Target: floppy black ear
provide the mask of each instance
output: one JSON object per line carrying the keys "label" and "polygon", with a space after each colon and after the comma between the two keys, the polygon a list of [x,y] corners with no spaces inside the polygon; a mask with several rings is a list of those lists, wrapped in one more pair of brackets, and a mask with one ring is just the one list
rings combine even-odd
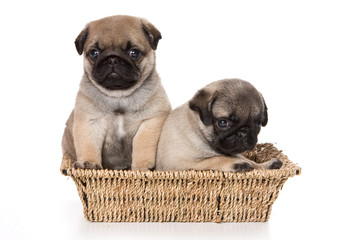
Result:
{"label": "floppy black ear", "polygon": [[78,36],[75,41],[75,43],[76,49],[80,56],[83,52],[85,43],[87,39],[89,31],[88,28],[84,28],[86,29],[83,29],[81,33]]}
{"label": "floppy black ear", "polygon": [[263,111],[263,116],[261,125],[264,127],[267,125],[268,119],[268,115],[267,111],[268,109],[264,99],[263,97],[264,108]]}
{"label": "floppy black ear", "polygon": [[145,34],[147,38],[152,49],[156,51],[157,47],[159,41],[162,37],[160,31],[153,25],[145,19],[142,19],[142,27]]}
{"label": "floppy black ear", "polygon": [[200,118],[202,122],[206,125],[208,125],[212,123],[212,114],[211,109],[212,111],[212,105],[216,99],[217,95],[217,92],[211,93],[207,91],[202,89],[197,92],[194,97],[190,100],[189,105],[190,109],[199,113]]}

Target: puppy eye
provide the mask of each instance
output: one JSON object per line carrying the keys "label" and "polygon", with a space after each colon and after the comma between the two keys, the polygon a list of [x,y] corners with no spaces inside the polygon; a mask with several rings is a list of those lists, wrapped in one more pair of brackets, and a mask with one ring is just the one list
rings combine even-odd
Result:
{"label": "puppy eye", "polygon": [[140,56],[140,51],[136,49],[133,49],[129,51],[128,54],[133,60],[137,60]]}
{"label": "puppy eye", "polygon": [[230,122],[228,120],[224,119],[221,119],[217,121],[217,125],[220,129],[225,130],[227,130],[230,126]]}
{"label": "puppy eye", "polygon": [[96,49],[93,49],[89,51],[89,57],[93,60],[94,60],[99,56],[100,52],[100,51]]}

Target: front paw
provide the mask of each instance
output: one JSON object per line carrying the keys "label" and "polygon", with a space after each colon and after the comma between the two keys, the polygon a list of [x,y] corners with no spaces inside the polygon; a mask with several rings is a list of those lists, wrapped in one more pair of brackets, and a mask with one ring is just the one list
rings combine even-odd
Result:
{"label": "front paw", "polygon": [[237,172],[245,172],[253,170],[255,168],[248,162],[242,162],[240,163],[235,163],[233,167],[234,171]]}
{"label": "front paw", "polygon": [[74,168],[79,169],[102,169],[102,166],[99,164],[93,162],[85,161],[76,161],[74,164]]}
{"label": "front paw", "polygon": [[134,159],[132,165],[131,164],[131,169],[136,171],[140,171],[153,170],[155,167],[155,160],[153,159],[145,159],[147,158],[139,160],[140,159],[138,159],[134,161]]}
{"label": "front paw", "polygon": [[268,169],[280,169],[282,167],[283,163],[281,160],[274,158],[269,161],[271,161],[269,165]]}
{"label": "front paw", "polygon": [[154,164],[149,164],[147,165],[137,166],[133,165],[131,166],[131,170],[138,171],[154,170],[155,167]]}

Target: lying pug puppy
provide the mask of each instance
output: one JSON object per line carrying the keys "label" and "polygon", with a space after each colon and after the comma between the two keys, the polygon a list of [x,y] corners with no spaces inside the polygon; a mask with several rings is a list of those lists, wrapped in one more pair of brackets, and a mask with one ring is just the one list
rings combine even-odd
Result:
{"label": "lying pug puppy", "polygon": [[144,170],[153,168],[155,164],[156,150],[162,126],[171,109],[170,103],[155,68],[155,51],[161,36],[160,32],[147,20],[135,17],[120,15],[101,19],[89,23],[76,39],[75,43],[77,51],[80,55],[84,53],[84,73],[76,99],[75,106],[66,124],[62,142],[63,153],[68,155],[74,162],[74,168],[105,169],[125,169]]}
{"label": "lying pug puppy", "polygon": [[261,126],[266,126],[268,120],[267,109],[266,105],[262,96],[250,83],[239,79],[227,79],[214,82],[199,90],[189,102],[179,107],[170,113],[163,127],[158,146],[156,165],[156,170],[186,170],[190,169],[199,170],[212,170],[241,172],[251,170],[255,168],[272,169],[277,169],[282,166],[282,162],[276,158],[262,164],[258,164],[242,156],[241,153],[247,150],[252,150],[255,146],[257,142],[257,136],[260,131]]}

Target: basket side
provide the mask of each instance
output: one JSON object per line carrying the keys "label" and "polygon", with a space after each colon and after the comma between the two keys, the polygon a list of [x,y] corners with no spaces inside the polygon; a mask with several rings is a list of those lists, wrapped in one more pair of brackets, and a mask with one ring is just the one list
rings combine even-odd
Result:
{"label": "basket side", "polygon": [[60,169],[61,174],[65,175],[66,176],[70,176],[74,182],[76,186],[81,203],[82,201],[84,215],[87,220],[91,221],[88,216],[89,209],[88,198],[89,190],[89,186],[91,185],[88,180],[87,182],[87,177],[83,177],[75,176],[72,173],[72,161],[70,157],[68,155],[64,154],[62,158]]}
{"label": "basket side", "polygon": [[72,160],[70,158],[67,154],[64,154],[62,158],[61,167],[60,165],[60,170],[61,174],[66,175],[64,176],[69,176],[69,172],[68,174],[69,169],[71,169],[72,164]]}
{"label": "basket side", "polygon": [[89,178],[85,180],[75,179],[77,183],[79,194],[84,206],[84,215],[89,221],[100,222],[203,222],[216,221],[218,210],[218,199],[221,189],[221,181],[212,179],[208,181],[203,179],[198,180],[186,178],[148,179],[145,174],[143,178],[131,179],[125,179],[120,176],[112,178]]}
{"label": "basket side", "polygon": [[287,178],[283,179],[275,178],[271,179],[265,178],[250,178],[246,179],[226,179],[224,182],[220,197],[219,211],[221,215],[221,222],[265,222],[269,219],[272,207],[272,205],[277,198],[281,189]]}
{"label": "basket side", "polygon": [[286,155],[285,155],[272,144],[268,143],[263,144],[258,144],[254,150],[250,152],[246,152],[244,155],[250,159],[257,162],[264,162],[274,158],[280,159],[283,163],[282,169],[272,170],[262,170],[258,169],[243,174],[231,173],[224,173],[225,176],[219,205],[221,216],[221,221],[226,222],[264,222],[268,220],[270,216],[273,204],[279,195],[279,193],[285,183],[289,177],[292,177],[301,173],[301,168],[290,161]]}

